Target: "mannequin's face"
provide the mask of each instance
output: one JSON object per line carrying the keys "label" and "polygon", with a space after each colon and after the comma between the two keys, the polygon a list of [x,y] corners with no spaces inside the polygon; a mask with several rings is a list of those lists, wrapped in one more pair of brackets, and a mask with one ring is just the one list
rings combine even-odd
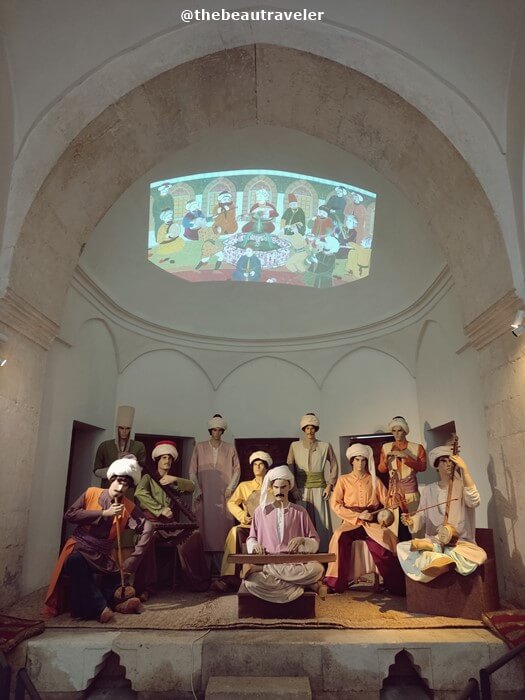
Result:
{"label": "mannequin's face", "polygon": [[311,425],[307,425],[304,429],[305,436],[309,439],[313,440],[315,437],[316,433],[316,429],[315,427]]}
{"label": "mannequin's face", "polygon": [[404,429],[400,426],[394,425],[396,426],[393,426],[391,431],[396,441],[397,442],[401,442],[405,441],[406,437],[406,433]]}
{"label": "mannequin's face", "polygon": [[211,436],[214,440],[219,441],[220,441],[222,436],[223,430],[220,428],[212,428],[211,431]]}
{"label": "mannequin's face", "polygon": [[126,440],[130,437],[131,427],[123,426],[118,426],[118,435],[120,440]]}
{"label": "mannequin's face", "polygon": [[173,460],[172,456],[168,454],[164,454],[166,455],[161,455],[158,461],[157,468],[160,475],[162,476],[166,475],[169,471],[171,467]]}
{"label": "mannequin's face", "polygon": [[285,479],[277,479],[272,482],[272,491],[274,498],[277,503],[288,503],[288,494],[291,488],[291,485],[289,481]]}
{"label": "mannequin's face", "polygon": [[130,483],[127,477],[117,477],[109,483],[108,491],[111,498],[112,499],[116,498],[114,497],[124,496],[130,486]]}
{"label": "mannequin's face", "polygon": [[354,471],[358,473],[362,473],[367,470],[368,462],[367,458],[360,455],[356,455],[352,460],[352,466]]}
{"label": "mannequin's face", "polygon": [[452,473],[452,469],[454,465],[453,461],[449,457],[443,456],[439,458],[437,468],[441,480],[445,481],[449,480]]}
{"label": "mannequin's face", "polygon": [[253,473],[255,477],[262,477],[266,474],[267,468],[265,462],[256,458],[252,464]]}

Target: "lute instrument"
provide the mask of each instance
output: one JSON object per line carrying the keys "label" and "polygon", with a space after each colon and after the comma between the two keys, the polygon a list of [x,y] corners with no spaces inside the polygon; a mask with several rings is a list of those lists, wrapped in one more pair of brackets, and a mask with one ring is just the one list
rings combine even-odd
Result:
{"label": "lute instrument", "polygon": [[[443,523],[438,529],[436,538],[444,550],[444,546],[453,546],[457,543],[459,536],[457,529],[453,525],[448,522],[449,517],[450,505],[452,501],[458,499],[452,499],[452,494],[456,469],[455,462],[453,464],[448,485],[446,506]],[[455,433],[452,448],[452,455],[456,456],[459,452],[458,436]]]}

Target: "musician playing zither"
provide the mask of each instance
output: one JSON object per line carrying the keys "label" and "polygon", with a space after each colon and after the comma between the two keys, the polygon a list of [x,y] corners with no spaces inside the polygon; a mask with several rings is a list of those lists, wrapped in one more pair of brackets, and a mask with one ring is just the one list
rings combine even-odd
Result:
{"label": "musician playing zither", "polygon": [[[468,575],[486,560],[487,556],[484,550],[475,544],[475,516],[474,509],[480,505],[480,496],[466,463],[461,457],[453,454],[450,446],[439,446],[429,452],[429,464],[437,470],[439,475],[438,481],[425,487],[420,504],[420,512],[413,515],[402,515],[402,520],[409,528],[412,533],[421,530],[426,534],[424,538],[401,543],[396,548],[401,565],[407,576],[416,581],[427,582],[446,572],[453,567],[459,574]],[[448,523],[456,529],[459,539],[455,545],[442,545],[437,539],[438,529],[443,525],[449,499]],[[454,466],[456,474],[449,494],[449,485]]]}
{"label": "musician playing zither", "polygon": [[[57,615],[64,611],[65,605],[63,573],[67,574],[70,611],[73,617],[84,619],[95,619],[105,624],[113,618],[113,609],[123,613],[139,612],[140,602],[136,596],[122,602],[115,601],[114,595],[121,582],[116,561],[112,556],[117,534],[117,522],[120,532],[126,527],[132,529],[139,537],[132,554],[123,562],[124,574],[129,575],[135,571],[153,535],[153,526],[145,518],[140,509],[125,497],[126,490],[140,481],[140,468],[134,456],[128,455],[113,462],[108,469],[109,489],[91,487],[71,505],[63,517],[77,526],[73,534],[66,542],[57,562],[47,593],[43,613],[48,617]],[[100,580],[95,580],[95,574],[100,574]]]}
{"label": "musician playing zither", "polygon": [[[248,552],[258,554],[297,553],[316,553],[319,546],[319,537],[307,512],[304,508],[289,502],[288,495],[294,484],[294,477],[288,466],[279,466],[269,471],[266,475],[261,488],[260,505],[255,511],[247,544]],[[326,589],[321,583],[324,570],[320,562],[266,564],[261,567],[251,566],[245,577],[245,586],[250,593],[264,600],[277,603],[291,602],[301,596],[306,586],[310,587],[323,597],[326,593]],[[268,488],[270,484],[274,502],[268,504]]]}

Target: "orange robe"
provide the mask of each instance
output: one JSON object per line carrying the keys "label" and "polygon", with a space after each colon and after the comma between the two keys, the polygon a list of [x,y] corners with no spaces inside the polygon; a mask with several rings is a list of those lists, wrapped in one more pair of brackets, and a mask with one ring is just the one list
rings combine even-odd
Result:
{"label": "orange robe", "polygon": [[[391,530],[381,527],[377,522],[369,522],[358,519],[359,513],[366,509],[373,511],[380,509],[386,502],[387,490],[380,480],[376,478],[376,486],[374,494],[372,478],[370,474],[366,473],[359,479],[356,473],[352,472],[339,478],[332,493],[330,501],[331,509],[344,521],[334,533],[330,541],[329,552],[338,555],[339,549],[339,539],[343,533],[363,527],[369,537],[386,549],[395,554],[398,540]],[[326,575],[329,577],[338,578],[338,560],[329,563]]]}
{"label": "orange robe", "polygon": [[[76,547],[82,548],[82,542],[73,535],[66,542],[60,554],[50,581],[42,612],[47,617],[54,617],[65,610],[65,593],[61,574],[65,563]],[[93,511],[103,512],[104,508],[101,502],[101,497],[108,494],[107,490],[91,486],[68,510],[64,517],[69,520],[68,515],[80,510],[93,520]],[[122,503],[124,511],[118,520],[121,534],[132,515],[136,518],[137,512],[143,518],[141,511],[129,499],[123,498]],[[144,530],[140,543],[140,550],[147,545],[153,531],[152,525],[148,523]],[[119,571],[115,561],[108,557],[103,559],[107,573]],[[81,529],[87,533],[100,525],[100,518],[95,517],[96,522],[81,524]],[[117,537],[116,522],[113,518],[107,538],[110,541],[115,541]],[[129,559],[124,564],[124,568],[131,570],[135,569],[135,561],[131,566],[125,567]]]}

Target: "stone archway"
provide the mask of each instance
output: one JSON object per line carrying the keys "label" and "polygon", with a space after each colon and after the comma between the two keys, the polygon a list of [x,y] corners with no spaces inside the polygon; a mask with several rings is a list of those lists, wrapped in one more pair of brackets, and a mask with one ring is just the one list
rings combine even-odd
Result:
{"label": "stone archway", "polygon": [[[261,124],[283,126],[315,136],[354,154],[393,182],[424,215],[446,255],[461,303],[464,322],[478,346],[497,336],[517,304],[508,259],[498,224],[486,195],[466,162],[438,129],[416,109],[384,86],[342,65],[305,52],[268,45],[257,45],[222,51],[171,69],[131,91],[103,112],[78,134],[50,171],[27,213],[13,254],[6,293],[0,301],[0,323],[8,328],[12,353],[17,355],[20,386],[2,386],[2,399],[7,407],[5,426],[9,469],[29,484],[32,475],[42,382],[45,369],[45,351],[58,329],[65,295],[83,245],[103,215],[128,186],[171,152],[195,140],[206,130],[219,127],[232,129]],[[6,492],[5,514],[14,521],[14,529],[1,553],[4,569],[4,600],[15,598],[24,542],[29,485],[25,490],[14,486]],[[488,333],[483,316],[491,308],[494,320]],[[25,444],[21,455],[11,436]]]}

